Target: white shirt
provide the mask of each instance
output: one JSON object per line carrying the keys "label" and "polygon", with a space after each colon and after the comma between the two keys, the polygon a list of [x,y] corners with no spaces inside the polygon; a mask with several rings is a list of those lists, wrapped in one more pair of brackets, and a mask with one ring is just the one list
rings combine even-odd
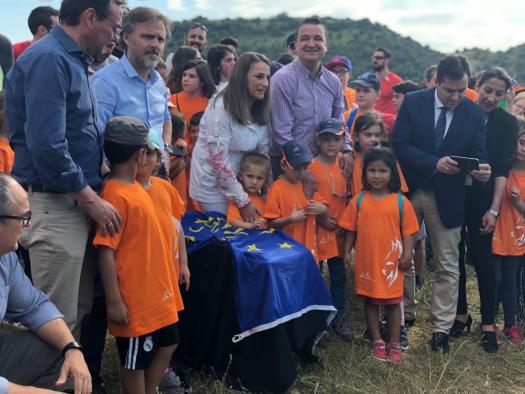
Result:
{"label": "white shirt", "polygon": [[200,202],[207,203],[222,203],[232,200],[243,207],[250,199],[237,179],[241,160],[244,154],[250,152],[258,152],[268,155],[269,147],[268,126],[256,124],[241,125],[224,108],[223,95],[215,96],[210,100],[200,123],[198,138],[192,154],[189,191],[190,196]]}
{"label": "white shirt", "polygon": [[[435,91],[435,121],[434,123],[435,127],[436,127],[440,113],[441,113],[441,108],[444,107],[437,94],[437,88]],[[443,138],[445,138],[452,120],[454,112],[453,110],[447,110],[446,115],[446,125],[445,132]]]}

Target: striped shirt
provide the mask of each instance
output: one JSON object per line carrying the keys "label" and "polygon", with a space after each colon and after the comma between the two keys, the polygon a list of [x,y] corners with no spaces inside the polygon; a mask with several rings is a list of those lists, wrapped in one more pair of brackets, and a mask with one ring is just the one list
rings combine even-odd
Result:
{"label": "striped shirt", "polygon": [[[329,118],[337,118],[343,121],[344,99],[342,88],[339,80],[336,75],[322,67],[317,75],[313,76],[300,60],[296,60],[282,68],[272,76],[270,83],[270,126],[271,146],[270,155],[275,156],[280,156],[281,146],[289,140],[301,141],[308,147],[313,155],[318,155],[319,149],[315,141],[316,129],[320,122]],[[351,141],[346,141],[348,145]]]}

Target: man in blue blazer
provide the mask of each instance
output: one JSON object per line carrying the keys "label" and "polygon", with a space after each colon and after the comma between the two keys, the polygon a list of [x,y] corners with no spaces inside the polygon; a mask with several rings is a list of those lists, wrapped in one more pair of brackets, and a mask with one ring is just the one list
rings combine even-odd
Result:
{"label": "man in blue blazer", "polygon": [[[470,75],[470,67],[467,59],[463,56],[451,55],[442,59],[438,65],[436,88],[419,91],[406,95],[397,117],[392,137],[392,142],[403,172],[409,187],[409,196],[418,216],[420,223],[424,219],[431,241],[436,267],[432,293],[431,318],[432,337],[431,342],[433,350],[448,351],[448,333],[454,321],[457,301],[459,272],[458,263],[459,255],[460,229],[464,222],[465,184],[471,176],[481,181],[487,180],[490,175],[490,166],[486,162],[485,120],[481,108],[464,97]],[[451,159],[452,155],[476,158],[480,159],[480,169],[467,174],[458,167],[458,163]]]}

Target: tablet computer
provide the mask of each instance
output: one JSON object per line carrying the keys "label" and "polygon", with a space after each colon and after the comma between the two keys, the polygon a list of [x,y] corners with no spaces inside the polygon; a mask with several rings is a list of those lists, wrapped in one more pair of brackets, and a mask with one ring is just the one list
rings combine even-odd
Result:
{"label": "tablet computer", "polygon": [[461,170],[466,171],[479,170],[479,160],[480,159],[467,157],[451,155],[450,158],[458,163],[458,166]]}

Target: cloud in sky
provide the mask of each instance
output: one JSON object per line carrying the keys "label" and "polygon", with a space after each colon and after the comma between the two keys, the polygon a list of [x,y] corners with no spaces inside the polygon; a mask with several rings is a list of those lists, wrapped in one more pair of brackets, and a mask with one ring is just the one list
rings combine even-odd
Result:
{"label": "cloud in sky", "polygon": [[[367,0],[361,1],[349,0],[163,0],[128,0],[129,7],[144,6],[157,8],[174,20],[189,19],[199,15],[212,19],[243,17],[268,17],[285,12],[289,15],[299,17],[313,15],[358,19],[366,18],[385,25],[394,31],[440,51],[446,52],[458,49],[475,47],[502,50],[525,42],[525,36],[522,32],[525,24],[525,7],[517,0]],[[5,11],[0,13],[0,33],[7,34],[14,42],[30,38],[26,23],[29,12],[34,8],[41,5],[49,5],[59,9],[61,0],[0,0],[0,9]]]}
{"label": "cloud in sky", "polygon": [[[185,17],[200,15],[213,19],[239,16],[248,18],[255,17],[266,17],[285,12],[292,16],[302,16],[313,15],[337,17],[348,17],[354,19],[368,18],[374,22],[378,22],[397,32],[438,50],[446,52],[465,47],[475,47],[503,50],[523,43],[525,39],[522,33],[525,17],[525,9],[517,0],[499,0],[497,4],[483,0],[430,0],[425,2],[418,0],[366,0],[366,5],[362,2],[343,0],[286,0],[185,0],[186,12],[193,8],[193,13],[183,12]],[[180,2],[182,0],[168,0],[171,4]],[[182,10],[177,7],[170,7],[175,12]]]}

